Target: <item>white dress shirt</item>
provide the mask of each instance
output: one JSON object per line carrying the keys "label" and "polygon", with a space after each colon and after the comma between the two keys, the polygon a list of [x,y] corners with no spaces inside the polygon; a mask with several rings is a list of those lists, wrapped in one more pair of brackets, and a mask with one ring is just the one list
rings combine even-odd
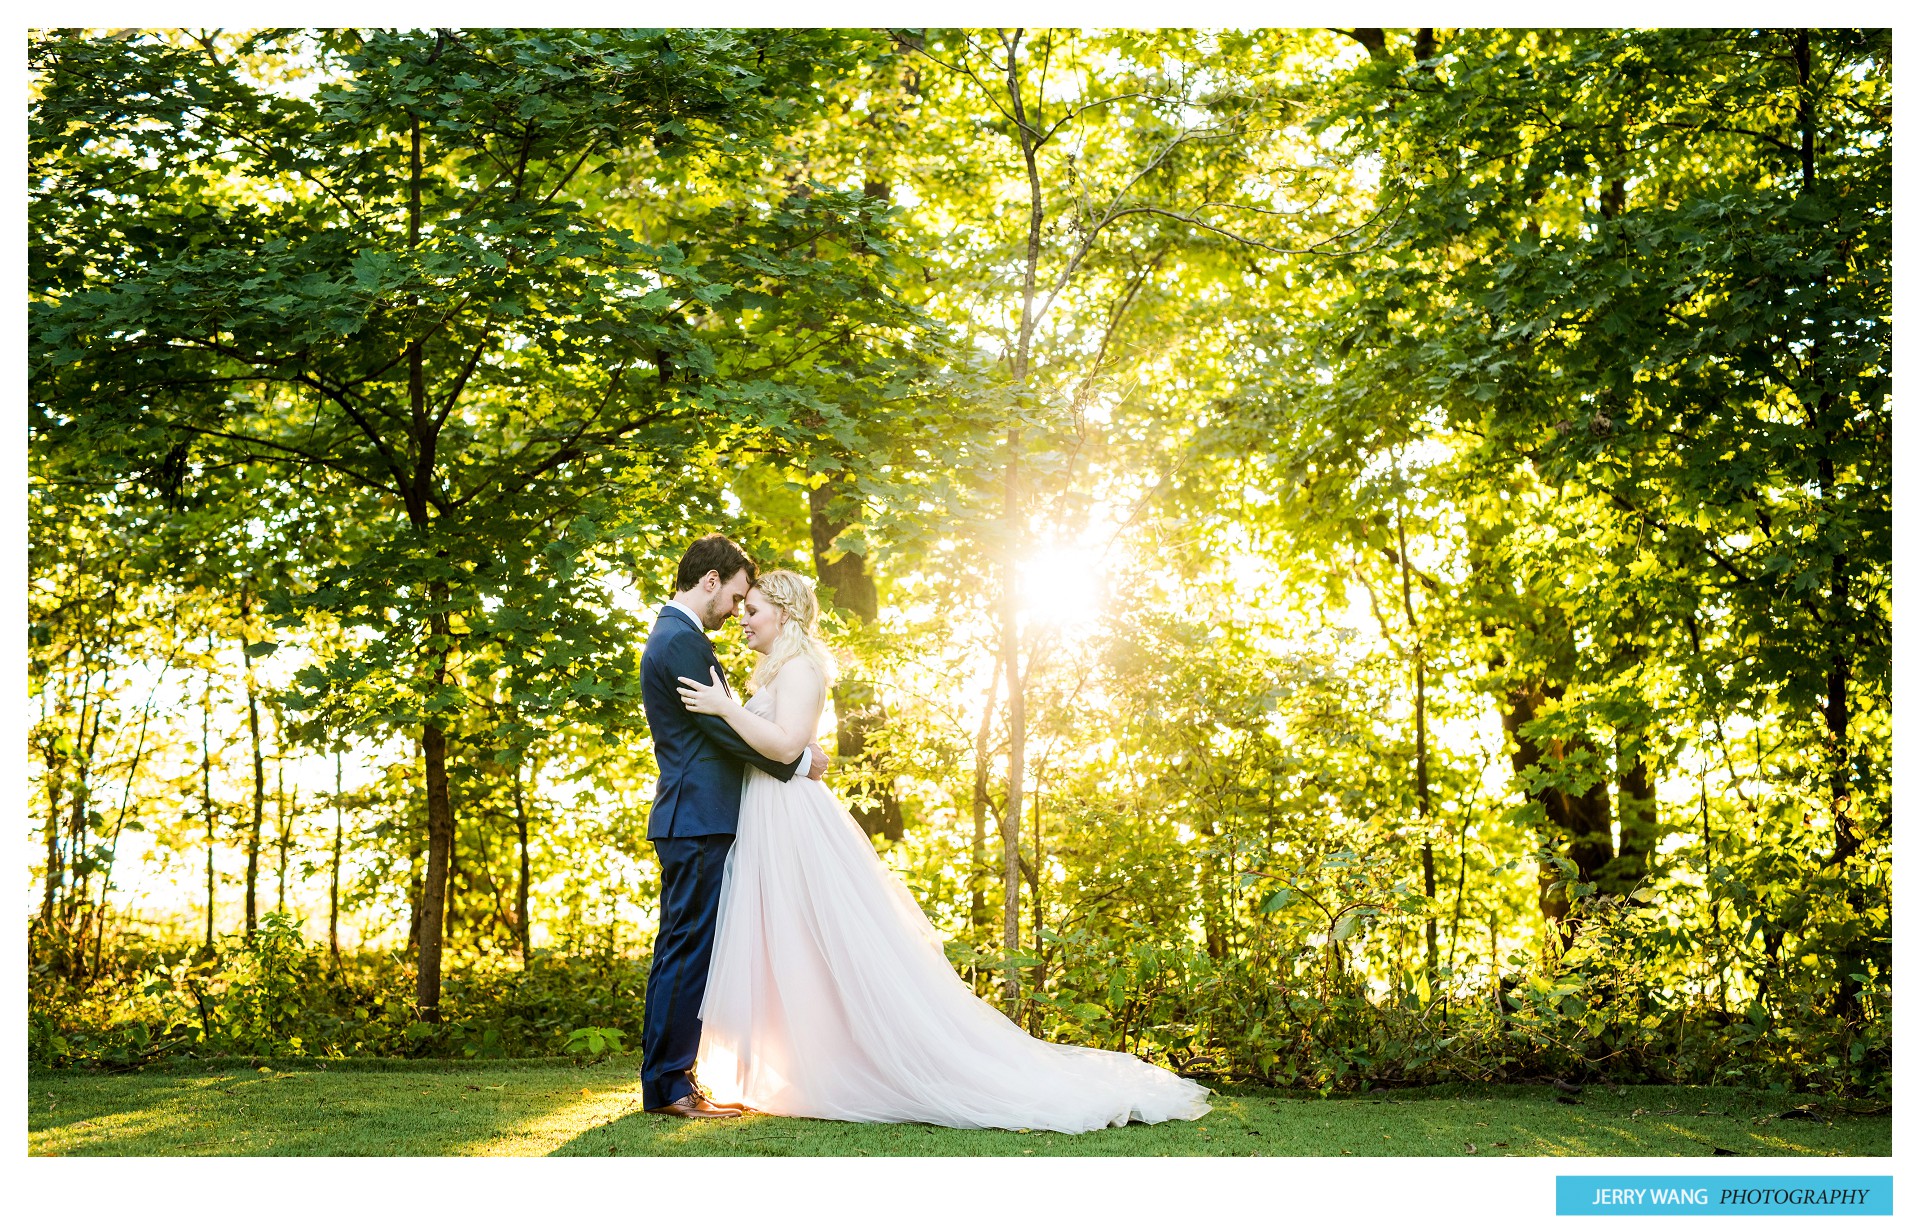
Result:
{"label": "white dress shirt", "polygon": [[[666,605],[677,609],[684,613],[692,620],[696,627],[705,630],[704,620],[692,608],[676,599],[670,598]],[[796,777],[808,777],[811,761],[811,749],[803,749],[795,774]],[[727,683],[723,672],[721,676],[721,688],[731,697],[731,690]]]}

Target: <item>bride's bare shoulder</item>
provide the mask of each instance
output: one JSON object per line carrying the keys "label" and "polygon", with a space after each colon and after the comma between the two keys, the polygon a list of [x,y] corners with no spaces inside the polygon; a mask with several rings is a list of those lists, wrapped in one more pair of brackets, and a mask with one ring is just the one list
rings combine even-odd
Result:
{"label": "bride's bare shoulder", "polygon": [[797,656],[781,666],[765,687],[776,704],[784,703],[795,707],[817,708],[823,705],[826,692],[825,681],[820,667],[802,656]]}
{"label": "bride's bare shoulder", "polygon": [[823,690],[825,685],[824,675],[818,665],[804,656],[797,656],[780,667],[770,686],[800,692],[810,692]]}

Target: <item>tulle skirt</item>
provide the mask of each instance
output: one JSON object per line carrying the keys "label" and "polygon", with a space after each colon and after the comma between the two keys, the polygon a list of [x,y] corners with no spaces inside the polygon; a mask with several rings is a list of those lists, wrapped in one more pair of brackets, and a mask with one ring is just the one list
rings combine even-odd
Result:
{"label": "tulle skirt", "polygon": [[1130,1055],[1037,1041],[970,990],[946,961],[939,937],[899,879],[880,861],[863,832],[822,783],[800,777],[784,783],[749,767],[743,790],[737,836],[726,865],[711,969],[702,1007],[697,1077],[716,1097],[775,1114],[857,1122],[918,1122],[962,1128],[1042,1129],[1073,1133],[1129,1123],[1199,1118],[1208,1111],[1208,1089]]}

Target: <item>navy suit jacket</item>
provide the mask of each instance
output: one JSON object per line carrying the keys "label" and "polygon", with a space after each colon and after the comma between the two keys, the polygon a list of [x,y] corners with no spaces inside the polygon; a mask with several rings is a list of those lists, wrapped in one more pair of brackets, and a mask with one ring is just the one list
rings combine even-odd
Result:
{"label": "navy suit jacket", "polygon": [[642,660],[643,700],[660,773],[648,826],[648,839],[736,834],[744,764],[752,764],[783,781],[792,779],[801,759],[784,764],[770,760],[753,749],[719,716],[688,712],[677,692],[681,675],[707,683],[712,668],[726,678],[705,631],[677,607],[664,607],[644,648]]}

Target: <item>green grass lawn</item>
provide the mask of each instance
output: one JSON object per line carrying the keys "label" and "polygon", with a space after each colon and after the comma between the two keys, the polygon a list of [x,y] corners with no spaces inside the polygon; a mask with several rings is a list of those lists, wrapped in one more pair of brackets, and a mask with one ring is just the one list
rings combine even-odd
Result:
{"label": "green grass lawn", "polygon": [[239,1063],[116,1075],[41,1072],[29,1074],[29,1150],[32,1155],[320,1155],[1161,1156],[1703,1155],[1884,1156],[1891,1152],[1891,1118],[1821,1109],[1779,1118],[1805,1099],[1714,1088],[1593,1088],[1571,1103],[1546,1086],[1444,1087],[1320,1100],[1253,1088],[1222,1088],[1204,1120],[1074,1134],[949,1130],[917,1125],[862,1125],[755,1116],[730,1121],[688,1122],[643,1114],[635,1065],[630,1060],[581,1069],[549,1062],[489,1063],[420,1062],[256,1070]]}

